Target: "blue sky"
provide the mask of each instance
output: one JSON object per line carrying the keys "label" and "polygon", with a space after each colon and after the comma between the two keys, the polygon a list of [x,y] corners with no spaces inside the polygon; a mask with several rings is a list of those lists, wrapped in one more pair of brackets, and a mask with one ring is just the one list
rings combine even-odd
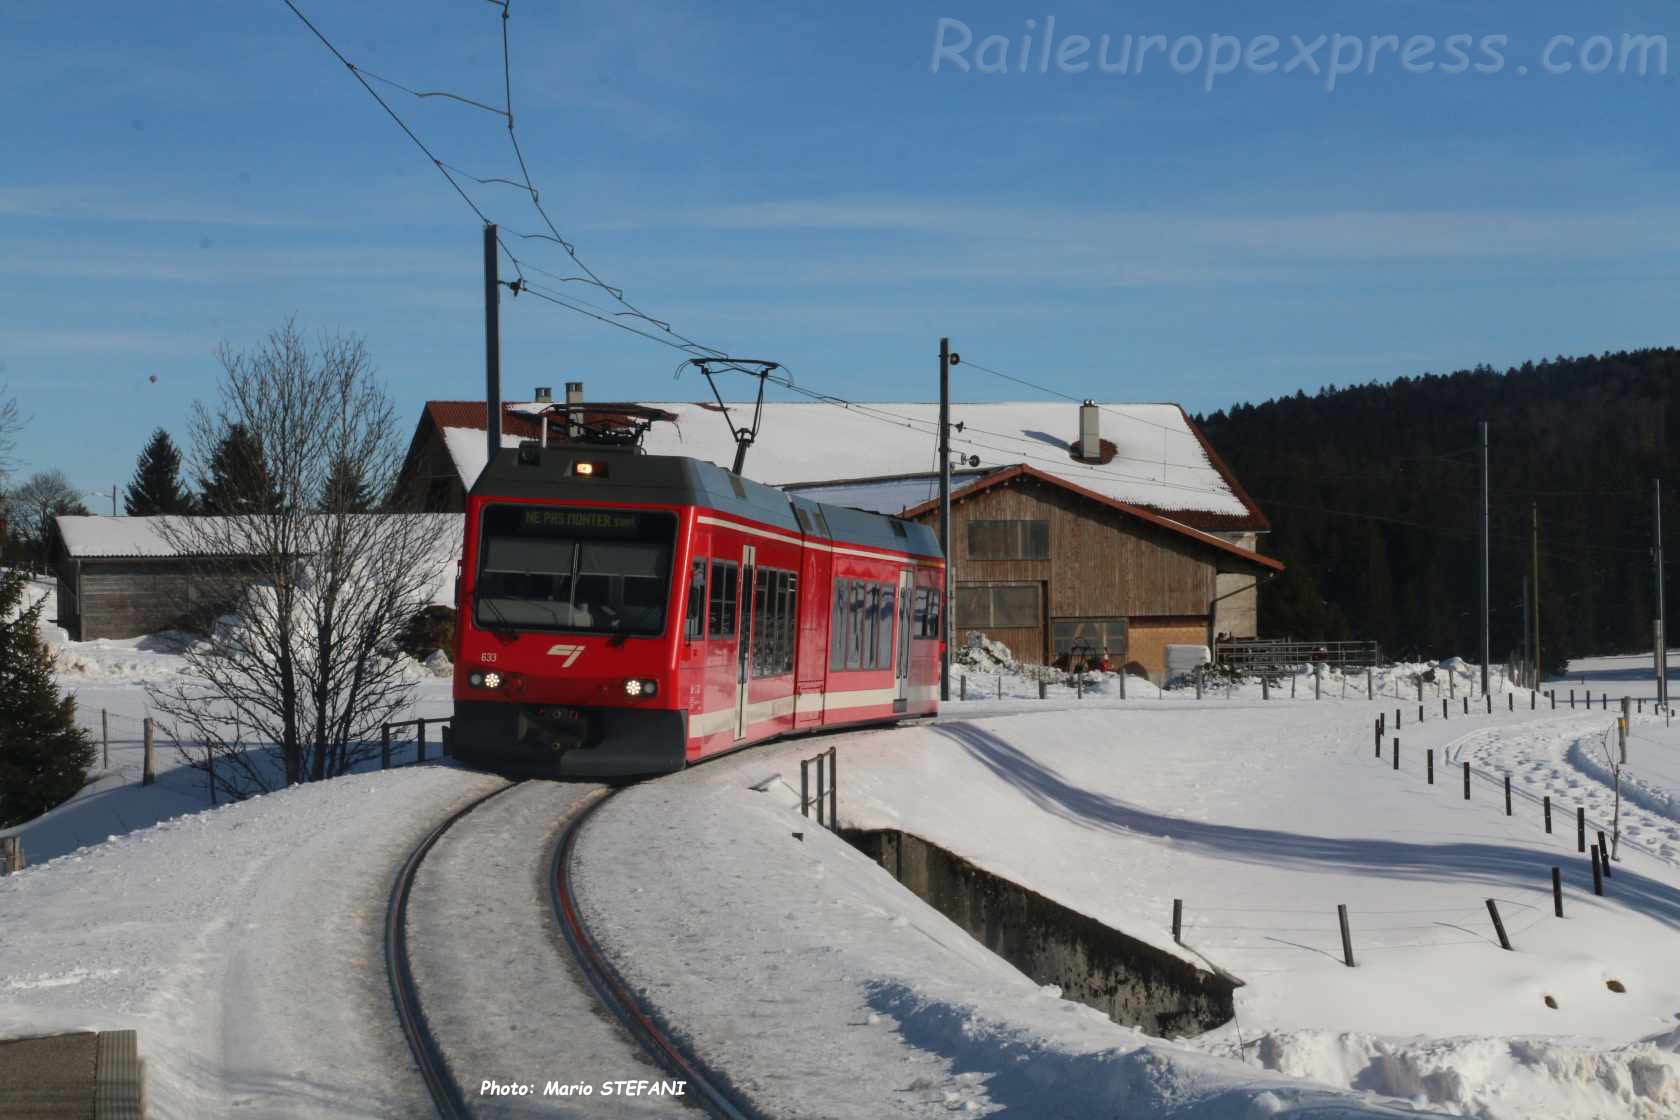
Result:
{"label": "blue sky", "polygon": [[[940,334],[973,361],[1083,396],[1181,402],[1195,411],[1317,387],[1568,353],[1671,344],[1680,243],[1673,105],[1680,80],[1680,19],[1656,4],[1106,4],[512,3],[513,104],[523,147],[548,212],[590,265],[638,306],[713,347],[783,361],[804,385],[856,399],[931,399]],[[0,375],[32,420],[17,448],[26,470],[57,466],[90,490],[126,481],[153,426],[183,435],[190,402],[215,392],[217,344],[250,345],[282,320],[363,334],[406,416],[425,399],[481,396],[483,343],[478,219],[282,1],[158,6],[94,2],[78,8],[10,4],[1,19]],[[484,0],[297,1],[358,66],[402,83],[502,103],[499,9]],[[579,378],[594,397],[699,398],[704,384],[671,378],[680,353],[525,296],[503,304],[504,382],[510,395]],[[501,118],[461,104],[380,89],[443,160],[487,178],[517,173]],[[1138,73],[1038,67],[1049,16],[1057,48],[1094,60],[1100,37],[1165,36]],[[1590,37],[1672,34],[1666,74],[1601,61]],[[1270,72],[1188,65],[1216,40],[1246,51],[1268,33],[1281,41]],[[504,185],[468,186],[509,235],[542,228],[526,197]],[[1319,35],[1343,36],[1341,61],[1359,63],[1327,89],[1330,43],[1287,74],[1281,65]],[[956,376],[959,399],[1011,399],[1024,391],[965,367]],[[969,29],[968,70],[933,56],[941,18]],[[516,238],[521,257],[561,275],[576,274],[557,245]],[[1367,44],[1383,35],[1435,37],[1409,64]],[[1447,74],[1446,38],[1471,36],[1465,72]],[[605,305],[606,294],[564,283],[567,294]],[[977,72],[1005,56],[1008,73]]]}

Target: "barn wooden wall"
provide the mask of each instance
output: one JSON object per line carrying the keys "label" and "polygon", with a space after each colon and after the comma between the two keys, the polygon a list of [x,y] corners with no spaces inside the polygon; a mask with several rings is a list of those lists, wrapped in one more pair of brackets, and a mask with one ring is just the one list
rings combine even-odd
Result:
{"label": "barn wooden wall", "polygon": [[60,585],[76,585],[76,565],[80,564],[80,595],[74,600],[74,617],[80,632],[71,631],[78,640],[134,637],[182,626],[205,612],[227,603],[248,581],[229,568],[226,575],[203,572],[202,563],[170,559],[112,558],[88,558],[60,565]]}
{"label": "barn wooden wall", "polygon": [[[1128,652],[1128,661],[1139,661],[1152,673],[1165,669],[1160,650],[1166,641],[1207,643],[1206,622],[1218,584],[1212,551],[1177,534],[1031,478],[1023,477],[982,492],[952,506],[952,539],[956,583],[1039,583],[1044,589],[1046,623],[1055,618],[1116,616],[1129,618],[1135,634],[1145,618],[1160,618],[1161,626],[1130,640],[1137,653]],[[1050,522],[1050,558],[1045,560],[974,560],[968,554],[968,523],[973,520],[1034,520]],[[1004,643],[1025,660],[1039,662],[1048,658],[1049,634],[1047,625],[1039,628],[987,630],[989,636]],[[967,627],[959,612],[954,618],[957,642]],[[936,510],[919,519],[930,524],[937,521]]]}

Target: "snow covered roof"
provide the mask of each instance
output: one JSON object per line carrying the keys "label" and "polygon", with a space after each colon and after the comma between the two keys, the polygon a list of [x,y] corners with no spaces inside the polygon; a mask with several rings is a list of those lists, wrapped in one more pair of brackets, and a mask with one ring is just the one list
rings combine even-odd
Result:
{"label": "snow covered roof", "polygon": [[[59,536],[67,555],[74,559],[105,558],[167,558],[185,555],[205,555],[194,553],[184,553],[172,542],[166,529],[169,524],[190,520],[208,521],[208,518],[157,517],[60,516],[55,519]],[[434,536],[454,550],[459,550],[465,519],[459,514],[413,514],[408,516],[422,517],[437,521]]]}
{"label": "snow covered roof", "polygon": [[[1078,405],[1060,402],[1029,401],[952,405],[951,417],[964,428],[952,435],[953,452],[978,458],[987,470],[1021,464],[1112,500],[1154,510],[1203,530],[1268,529],[1269,523],[1179,405],[1110,403],[1100,405],[1101,438],[1115,447],[1112,460],[1097,465],[1074,460],[1070,450],[1078,435]],[[766,402],[757,440],[748,452],[746,475],[769,484],[795,489],[812,498],[892,512],[926,500],[935,458],[938,405],[920,402],[863,404],[843,407],[825,403]],[[676,424],[655,424],[643,442],[648,453],[690,456],[729,466],[736,448],[730,426],[751,423],[752,404],[732,405],[728,422],[713,403],[645,402],[676,415]],[[483,407],[438,411],[462,402],[433,402],[429,407],[464,485],[469,488],[485,464]],[[502,443],[508,447],[537,434],[523,429],[532,422],[529,405],[508,404]]]}
{"label": "snow covered roof", "polygon": [[171,557],[181,554],[169,541],[163,532],[164,524],[184,520],[178,517],[59,516],[55,519],[59,536],[68,555],[73,558]]}

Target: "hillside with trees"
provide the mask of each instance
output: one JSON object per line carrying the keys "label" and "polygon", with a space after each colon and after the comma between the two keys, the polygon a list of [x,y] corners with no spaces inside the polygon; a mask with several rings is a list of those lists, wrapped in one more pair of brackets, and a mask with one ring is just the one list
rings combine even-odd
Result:
{"label": "hillside with trees", "polygon": [[1566,657],[1650,648],[1654,597],[1652,561],[1652,479],[1663,478],[1668,547],[1666,583],[1675,580],[1680,510],[1671,497],[1680,486],[1680,350],[1658,349],[1529,363],[1502,373],[1487,367],[1296,395],[1198,417],[1207,435],[1275,524],[1262,548],[1290,566],[1261,590],[1262,631],[1268,636],[1308,639],[1374,638],[1393,656],[1477,655],[1479,472],[1477,420],[1490,421],[1492,645],[1497,660],[1521,648],[1523,578],[1529,569],[1531,510],[1539,519],[1541,641],[1547,667],[1556,669]]}

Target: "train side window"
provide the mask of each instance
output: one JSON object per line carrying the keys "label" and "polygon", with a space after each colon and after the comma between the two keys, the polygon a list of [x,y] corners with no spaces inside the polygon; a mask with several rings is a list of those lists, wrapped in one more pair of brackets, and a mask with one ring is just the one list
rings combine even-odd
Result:
{"label": "train side window", "polygon": [[877,615],[878,621],[877,667],[885,668],[893,665],[892,659],[894,620],[895,588],[889,584],[883,584],[880,589],[880,607]]}
{"label": "train side window", "polygon": [[783,645],[783,672],[792,672],[795,660],[795,648],[798,630],[798,576],[795,572],[785,573],[784,595],[785,599]]}
{"label": "train side window", "polygon": [[861,668],[861,642],[862,612],[861,605],[867,593],[866,585],[861,581],[848,581],[848,596],[846,622],[847,638],[847,646],[845,666],[849,671]]}
{"label": "train side window", "polygon": [[691,580],[688,595],[685,625],[685,639],[689,641],[704,640],[705,633],[707,561],[704,557],[692,560]]}
{"label": "train side window", "polygon": [[754,579],[753,600],[754,604],[751,628],[753,676],[760,677],[767,675],[770,662],[768,644],[772,621],[769,616],[768,590],[773,572],[763,568],[756,568]]}
{"label": "train side window", "polygon": [[711,585],[709,623],[709,636],[714,639],[735,637],[736,622],[737,564],[728,561],[714,560],[712,564],[713,571]]}
{"label": "train side window", "polygon": [[918,591],[919,601],[925,594],[925,609],[921,614],[921,625],[918,632],[919,637],[927,639],[937,639],[941,636],[940,621],[940,590],[932,588],[925,588]]}
{"label": "train side window", "polygon": [[847,581],[836,578],[833,582],[834,592],[830,632],[831,642],[829,665],[831,671],[844,668],[845,632],[845,623],[848,598]]}

